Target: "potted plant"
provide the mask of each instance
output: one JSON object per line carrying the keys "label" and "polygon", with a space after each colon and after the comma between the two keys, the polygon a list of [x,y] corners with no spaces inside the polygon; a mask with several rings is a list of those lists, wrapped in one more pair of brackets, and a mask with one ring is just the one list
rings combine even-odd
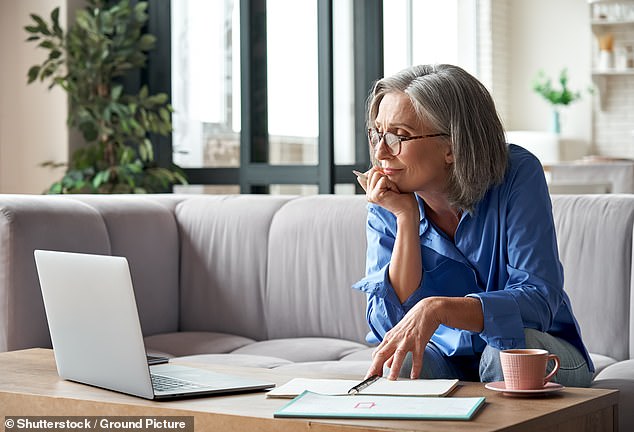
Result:
{"label": "potted plant", "polygon": [[[26,41],[38,43],[38,47],[48,51],[48,56],[42,63],[32,66],[28,72],[28,84],[37,80],[49,82],[49,89],[58,85],[67,92],[69,99],[68,124],[81,132],[87,144],[71,156],[65,176],[50,187],[48,193],[144,193],[169,191],[174,183],[187,184],[181,169],[174,165],[169,168],[159,167],[154,160],[152,143],[148,137],[149,133],[168,135],[172,132],[171,116],[172,108],[165,93],[150,94],[145,85],[137,93],[125,92],[122,78],[128,73],[146,65],[146,53],[154,47],[155,37],[142,31],[147,20],[147,2],[141,1],[132,6],[128,0],[121,0],[115,3],[104,0],[87,0],[86,8],[77,11],[75,21],[65,33],[59,23],[59,7],[52,11],[49,22],[35,14],[31,14],[32,23],[24,28],[30,35]],[[59,166],[51,161],[42,165]]]}
{"label": "potted plant", "polygon": [[561,70],[559,77],[559,88],[554,87],[550,78],[546,76],[543,70],[540,70],[533,82],[533,90],[549,102],[553,108],[553,119],[552,126],[553,132],[558,134],[561,132],[560,111],[560,106],[567,106],[573,102],[581,98],[581,92],[577,91],[571,91],[568,87],[568,79],[567,68]]}

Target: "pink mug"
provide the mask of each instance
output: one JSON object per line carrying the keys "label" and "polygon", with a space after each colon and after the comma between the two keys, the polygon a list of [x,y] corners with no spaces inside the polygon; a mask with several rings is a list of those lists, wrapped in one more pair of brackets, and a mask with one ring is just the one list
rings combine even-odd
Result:
{"label": "pink mug", "polygon": [[[547,353],[548,351],[540,349],[512,349],[500,351],[500,358],[505,384],[505,388],[511,390],[527,390],[542,389],[553,377],[559,369],[561,363],[557,355]],[[547,362],[552,359],[555,365],[552,371],[546,375]]]}

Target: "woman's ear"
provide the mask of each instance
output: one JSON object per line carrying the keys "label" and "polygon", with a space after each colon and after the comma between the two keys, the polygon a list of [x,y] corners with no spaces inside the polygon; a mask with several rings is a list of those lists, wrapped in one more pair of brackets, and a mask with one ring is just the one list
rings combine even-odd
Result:
{"label": "woman's ear", "polygon": [[453,145],[450,142],[446,144],[445,161],[447,165],[450,165],[454,163]]}

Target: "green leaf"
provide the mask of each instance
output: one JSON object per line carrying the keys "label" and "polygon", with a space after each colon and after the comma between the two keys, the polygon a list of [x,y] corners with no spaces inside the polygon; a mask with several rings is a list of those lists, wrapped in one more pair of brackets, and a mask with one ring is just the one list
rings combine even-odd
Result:
{"label": "green leaf", "polygon": [[134,8],[137,13],[146,11],[148,6],[147,2],[143,1],[137,3]]}
{"label": "green leaf", "polygon": [[140,147],[139,145],[139,153],[141,160],[146,161],[148,160],[148,156],[147,151],[145,146],[141,145]]}
{"label": "green leaf", "polygon": [[39,15],[31,13],[30,16],[40,27],[47,27],[47,25],[45,22]]}
{"label": "green leaf", "polygon": [[40,39],[40,36],[34,35],[29,37],[25,40],[28,42],[35,41]]}
{"label": "green leaf", "polygon": [[170,114],[168,110],[164,108],[162,108],[159,110],[159,114],[162,120],[163,119],[165,122],[169,123],[171,120]]}
{"label": "green leaf", "polygon": [[184,185],[187,185],[188,183],[187,179],[185,177],[182,173],[178,171],[174,171],[174,173],[173,173],[176,180],[180,183]]}
{"label": "green leaf", "polygon": [[108,182],[110,174],[110,170],[102,170],[104,171],[99,171],[95,176],[92,181],[92,184],[95,189],[99,188],[101,184]]}
{"label": "green leaf", "polygon": [[130,130],[129,125],[127,120],[123,119],[121,120],[120,121],[120,125],[121,129],[125,134],[129,134]]}
{"label": "green leaf", "polygon": [[61,39],[63,38],[63,31],[60,26],[59,23],[59,7],[56,7],[51,13],[51,20],[53,24],[53,31],[55,35]]}
{"label": "green leaf", "polygon": [[28,84],[29,84],[36,80],[38,75],[40,71],[40,66],[36,65],[31,67],[28,72]]}
{"label": "green leaf", "polygon": [[139,49],[144,50],[142,51],[147,51],[151,50],[154,46],[156,41],[156,37],[150,34],[145,34],[140,38],[139,43]]}
{"label": "green leaf", "polygon": [[148,155],[148,157],[147,161],[153,161],[154,159],[153,147],[151,142],[148,138],[144,139],[141,145],[146,148],[146,151]]}
{"label": "green leaf", "polygon": [[76,23],[79,28],[86,31],[91,32],[95,30],[94,19],[86,10],[78,10],[76,14]]}
{"label": "green leaf", "polygon": [[143,100],[147,98],[148,96],[148,89],[146,85],[143,85],[139,93],[139,98]]}
{"label": "green leaf", "polygon": [[121,85],[116,85],[112,87],[111,92],[111,98],[113,101],[117,101],[121,95],[123,90],[123,86]]}
{"label": "green leaf", "polygon": [[130,163],[129,168],[131,172],[136,174],[141,173],[143,168],[141,165],[142,164],[131,164]]}
{"label": "green leaf", "polygon": [[127,146],[125,146],[122,150],[119,160],[122,165],[129,164],[133,159],[135,155],[133,149]]}
{"label": "green leaf", "polygon": [[159,93],[157,94],[152,96],[148,98],[147,102],[150,104],[155,105],[162,105],[166,103],[168,99],[168,98],[167,94],[163,93]]}
{"label": "green leaf", "polygon": [[24,28],[27,32],[32,33],[40,33],[40,28],[35,26],[25,26]]}
{"label": "green leaf", "polygon": [[80,124],[79,128],[83,136],[86,141],[91,142],[96,140],[98,136],[98,131],[96,125],[92,122],[88,121]]}
{"label": "green leaf", "polygon": [[38,44],[38,47],[40,47],[48,49],[53,49],[55,48],[55,44],[50,40],[45,40]]}
{"label": "green leaf", "polygon": [[55,182],[50,188],[48,192],[48,194],[59,194],[63,193],[63,188],[61,182]]}

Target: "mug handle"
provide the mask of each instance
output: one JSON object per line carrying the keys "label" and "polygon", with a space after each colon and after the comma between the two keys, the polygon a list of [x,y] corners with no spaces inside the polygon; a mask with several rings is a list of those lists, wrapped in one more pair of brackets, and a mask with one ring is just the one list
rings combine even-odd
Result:
{"label": "mug handle", "polygon": [[556,374],[560,367],[560,360],[558,356],[554,354],[550,354],[548,355],[548,359],[547,361],[552,359],[555,363],[555,365],[553,369],[544,379],[544,385],[550,381],[554,376]]}

